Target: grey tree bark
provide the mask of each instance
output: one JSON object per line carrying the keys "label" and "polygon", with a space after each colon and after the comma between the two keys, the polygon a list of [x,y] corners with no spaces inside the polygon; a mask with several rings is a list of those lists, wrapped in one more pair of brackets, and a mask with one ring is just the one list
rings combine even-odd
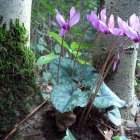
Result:
{"label": "grey tree bark", "polygon": [[[14,22],[15,19],[19,19],[20,22],[24,24],[25,27],[28,32],[29,36],[29,40],[30,42],[30,26],[31,12],[31,8],[32,0],[0,0],[0,13],[1,17],[0,18],[2,22],[2,23],[0,24],[5,23],[7,24],[7,28],[9,28],[9,25],[11,18]],[[28,42],[28,47],[30,43]]]}
{"label": "grey tree bark", "polygon": [[[133,47],[135,48],[133,53],[131,54],[126,54],[124,50],[123,51],[121,55],[120,64],[118,65],[118,69],[116,74],[111,77],[108,83],[110,87],[121,99],[125,100],[128,106],[127,105],[127,109],[123,109],[122,112],[124,120],[125,119],[131,120],[135,118],[132,116],[136,114],[138,108],[137,107],[139,103],[137,96],[135,94],[134,83],[135,75],[135,71],[137,56],[137,49],[139,46],[138,42],[137,44],[131,41],[129,41],[126,45],[126,47]],[[114,14],[115,17],[119,16],[120,17],[124,20],[127,21],[132,14],[135,13],[140,17],[140,0],[105,0],[105,6],[107,9],[108,15],[113,14]],[[105,39],[104,37],[101,39],[105,40],[104,39],[109,40],[108,44],[107,41],[100,41],[99,46],[103,47],[111,45],[113,41],[112,37],[110,38],[109,36],[105,36]],[[117,43],[116,47],[120,46],[124,41],[124,39],[120,39],[122,40]]]}
{"label": "grey tree bark", "polygon": [[[2,139],[4,133],[10,130],[19,118],[25,113],[29,112],[31,108],[31,105],[26,107],[28,101],[29,104],[29,97],[32,98],[31,94],[36,93],[37,89],[36,82],[36,78],[34,68],[34,54],[26,47],[30,46],[30,28],[31,10],[32,0],[0,0],[0,36],[0,92],[0,133],[3,133],[0,135],[0,139]],[[27,62],[26,60],[28,60],[28,65],[26,64]],[[12,19],[12,23],[10,25],[10,23]],[[6,31],[5,28],[5,23],[6,25]],[[24,24],[24,28],[23,26],[22,24]]]}

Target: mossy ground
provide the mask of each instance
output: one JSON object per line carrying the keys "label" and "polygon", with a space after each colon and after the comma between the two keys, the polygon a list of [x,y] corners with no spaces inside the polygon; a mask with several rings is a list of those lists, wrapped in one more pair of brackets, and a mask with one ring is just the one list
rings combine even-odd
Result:
{"label": "mossy ground", "polygon": [[9,131],[13,126],[16,122],[19,117],[25,113],[25,115],[28,111],[29,106],[31,106],[33,94],[38,92],[38,88],[36,82],[36,74],[34,70],[34,65],[35,57],[33,53],[28,49],[26,45],[28,40],[28,36],[26,31],[23,25],[20,24],[18,20],[14,21],[16,22],[12,23],[11,21],[9,30],[6,30],[6,28],[4,24],[0,29],[0,133]]}

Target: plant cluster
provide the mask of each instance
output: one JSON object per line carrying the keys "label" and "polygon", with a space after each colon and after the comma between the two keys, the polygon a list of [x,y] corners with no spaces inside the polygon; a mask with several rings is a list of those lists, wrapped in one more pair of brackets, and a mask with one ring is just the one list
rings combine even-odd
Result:
{"label": "plant cluster", "polygon": [[[106,9],[101,10],[101,11],[97,16],[96,12],[92,11],[90,15],[87,15],[87,19],[89,23],[83,34],[79,43],[75,42],[69,46],[64,40],[65,35],[70,32],[74,25],[78,23],[80,19],[80,13],[77,13],[73,6],[70,10],[70,18],[67,22],[58,10],[56,10],[56,20],[61,28],[59,34],[59,35],[53,32],[49,32],[52,37],[53,37],[60,43],[61,47],[59,52],[59,56],[54,54],[49,55],[40,57],[37,62],[37,65],[40,65],[49,63],[49,71],[44,72],[44,75],[49,75],[50,79],[46,79],[53,84],[53,89],[51,92],[51,101],[54,106],[56,110],[62,113],[66,112],[73,111],[74,108],[79,107],[87,107],[87,112],[83,112],[79,123],[82,127],[86,121],[87,118],[92,107],[101,108],[108,108],[113,106],[113,108],[107,112],[108,116],[112,123],[118,126],[121,125],[121,115],[119,109],[125,105],[125,101],[121,100],[115,93],[111,91],[109,87],[103,82],[111,67],[114,72],[116,68],[120,59],[120,54],[129,38],[136,43],[140,42],[140,37],[138,33],[140,26],[140,20],[134,13],[130,18],[128,22],[123,21],[119,16],[117,20],[118,24],[118,27],[115,27],[114,15],[110,16],[107,23]],[[87,56],[91,54],[96,41],[101,33],[102,31],[105,35],[110,34],[116,36],[116,38],[112,45],[108,50],[109,52],[99,73],[97,73],[96,69],[90,65],[90,60],[89,62],[87,58],[81,59],[81,53],[80,51],[82,44],[83,39],[86,33],[87,29],[91,24],[98,32],[94,39],[94,43],[92,47],[88,50]],[[124,43],[119,47],[115,50],[116,43],[120,36],[124,36],[126,39]],[[114,56],[114,50],[117,51]],[[67,52],[69,54],[67,58],[66,56]],[[53,78],[53,83],[51,82]]]}

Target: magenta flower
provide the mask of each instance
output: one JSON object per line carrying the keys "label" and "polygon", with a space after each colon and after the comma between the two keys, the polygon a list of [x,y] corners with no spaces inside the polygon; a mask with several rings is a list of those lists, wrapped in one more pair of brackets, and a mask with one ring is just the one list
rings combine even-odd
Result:
{"label": "magenta flower", "polygon": [[119,28],[123,31],[126,36],[132,40],[137,43],[138,42],[140,42],[140,37],[138,33],[138,31],[140,28],[140,23],[139,18],[135,15],[137,14],[134,14],[130,17],[129,22],[127,22],[123,21],[119,16],[118,19],[118,24]]}
{"label": "magenta flower", "polygon": [[120,57],[120,55],[118,51],[117,54],[114,60],[112,68],[113,68],[113,70],[114,72],[116,68],[118,63],[119,63]]}
{"label": "magenta flower", "polygon": [[108,26],[106,20],[107,20],[106,13],[106,9],[103,9],[98,16],[95,14],[96,13],[92,11],[90,15],[87,15],[87,19],[97,30],[102,32],[106,34],[112,34],[118,36],[123,35],[122,30],[114,27],[114,17],[115,16],[111,15],[108,22]]}
{"label": "magenta flower", "polygon": [[59,13],[57,9],[56,10],[57,14],[56,15],[56,19],[61,28],[60,33],[59,31],[59,36],[64,36],[67,32],[68,31],[72,28],[71,27],[78,23],[78,22],[80,18],[80,13],[76,13],[75,9],[73,6],[70,11],[70,19],[67,23],[61,14]]}

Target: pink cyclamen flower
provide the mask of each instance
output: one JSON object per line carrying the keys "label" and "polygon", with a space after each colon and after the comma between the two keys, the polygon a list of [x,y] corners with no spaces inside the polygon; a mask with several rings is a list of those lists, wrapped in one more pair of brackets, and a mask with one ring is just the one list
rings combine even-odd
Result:
{"label": "pink cyclamen flower", "polygon": [[119,34],[119,36],[123,35],[122,30],[114,27],[114,17],[112,14],[109,19],[108,24],[107,24],[106,9],[103,9],[98,16],[94,13],[96,12],[91,11],[91,14],[89,15],[87,15],[87,19],[97,30],[102,32],[106,34],[112,34],[118,36]]}
{"label": "pink cyclamen flower", "polygon": [[136,42],[140,42],[140,37],[138,33],[138,31],[140,28],[140,21],[138,17],[137,18],[136,14],[134,14],[129,18],[129,22],[127,22],[123,21],[119,16],[118,19],[118,25],[121,30],[123,30],[124,34],[129,38],[135,42],[138,43]]}
{"label": "pink cyclamen flower", "polygon": [[59,33],[59,36],[64,36],[67,32],[68,31],[72,28],[71,27],[78,23],[78,22],[80,18],[80,13],[76,13],[75,9],[73,6],[70,10],[70,19],[67,23],[61,14],[59,13],[57,9],[56,10],[57,14],[56,15],[56,19],[58,23],[61,27],[61,29]]}
{"label": "pink cyclamen flower", "polygon": [[120,57],[120,55],[118,51],[117,54],[115,58],[112,66],[113,70],[114,72],[116,68],[118,63],[119,63]]}

